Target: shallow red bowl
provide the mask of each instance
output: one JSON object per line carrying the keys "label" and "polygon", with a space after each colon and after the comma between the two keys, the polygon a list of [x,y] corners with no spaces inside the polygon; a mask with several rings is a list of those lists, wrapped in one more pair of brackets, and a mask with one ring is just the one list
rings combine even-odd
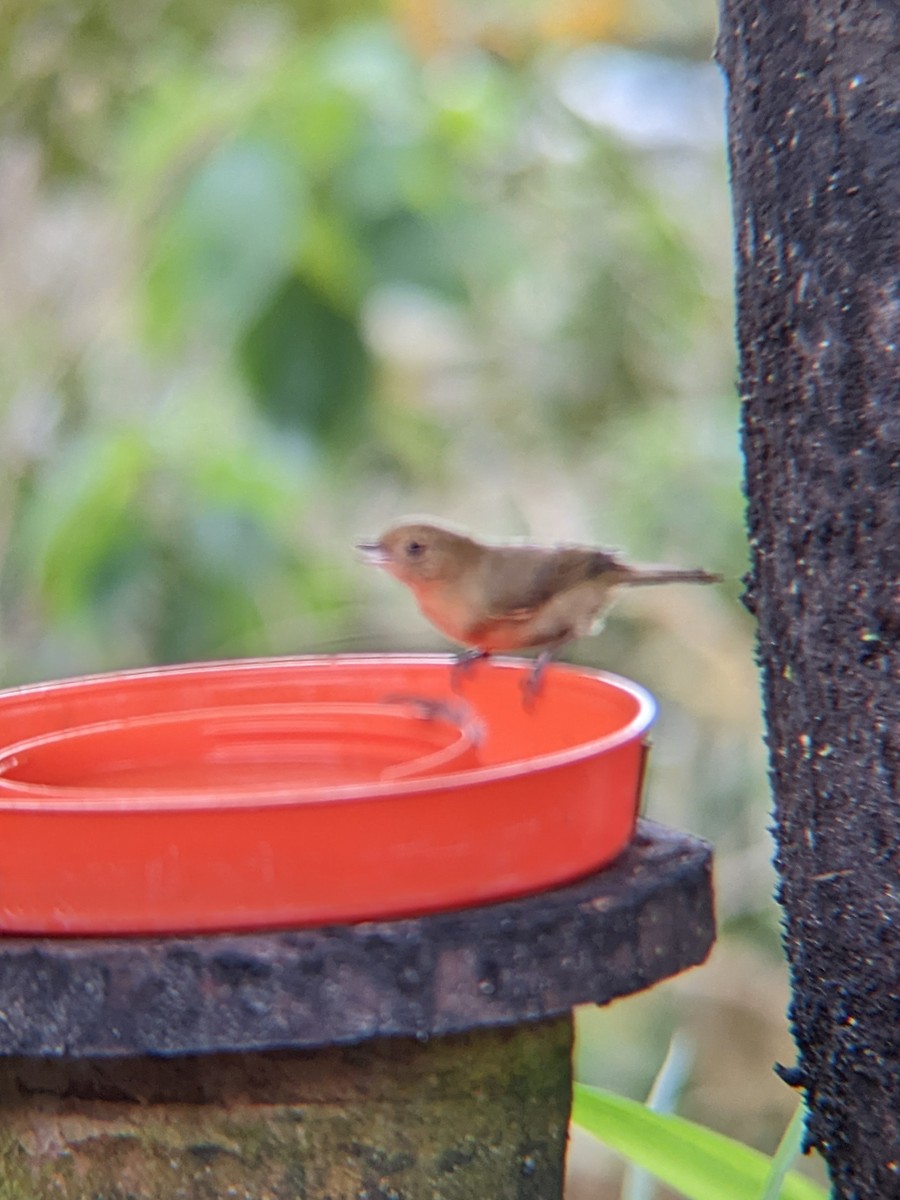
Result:
{"label": "shallow red bowl", "polygon": [[26,933],[78,934],[149,933],[314,925],[433,911],[521,895],[575,878],[613,860],[630,840],[637,814],[646,733],[655,712],[652,700],[639,686],[614,676],[565,667],[548,669],[543,690],[530,710],[522,706],[521,683],[531,663],[504,659],[476,666],[453,693],[448,659],[435,657],[339,656],[223,662],[96,676],[0,692],[0,931]]}

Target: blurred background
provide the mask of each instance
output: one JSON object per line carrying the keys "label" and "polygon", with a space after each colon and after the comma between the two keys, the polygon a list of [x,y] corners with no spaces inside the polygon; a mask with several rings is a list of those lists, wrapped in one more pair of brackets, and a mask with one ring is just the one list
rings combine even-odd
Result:
{"label": "blurred background", "polygon": [[[570,658],[630,675],[651,689],[661,703],[646,797],[648,814],[715,842],[720,941],[708,965],[640,997],[579,1014],[578,1076],[643,1099],[675,1033],[684,1066],[679,1112],[771,1152],[796,1103],[771,1066],[793,1060],[767,829],[767,796],[751,623],[738,601],[745,560],[735,391],[730,230],[720,77],[712,62],[714,0],[308,0],[301,2],[7,0],[0,10],[0,671],[2,684],[176,660],[308,652],[446,649],[398,584],[356,562],[351,545],[406,512],[441,514],[487,535],[598,542],[636,557],[722,571],[729,582],[718,589],[653,588],[622,600],[601,637],[574,645]],[[659,1196],[576,1132],[570,1162],[571,1200]]]}

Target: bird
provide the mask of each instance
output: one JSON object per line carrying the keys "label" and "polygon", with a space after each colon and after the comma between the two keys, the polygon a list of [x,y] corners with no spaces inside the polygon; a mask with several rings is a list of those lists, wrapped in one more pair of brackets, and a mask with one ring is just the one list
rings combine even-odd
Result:
{"label": "bird", "polygon": [[540,687],[545,667],[569,641],[593,633],[619,588],[677,582],[710,584],[722,581],[722,576],[703,570],[660,565],[632,565],[610,550],[578,544],[542,545],[485,542],[431,518],[405,519],[387,529],[377,540],[357,543],[357,549],[368,563],[382,567],[411,590],[423,615],[449,639],[464,648],[456,662],[461,672],[474,662],[497,652],[540,650],[524,686],[526,699],[533,699]]}

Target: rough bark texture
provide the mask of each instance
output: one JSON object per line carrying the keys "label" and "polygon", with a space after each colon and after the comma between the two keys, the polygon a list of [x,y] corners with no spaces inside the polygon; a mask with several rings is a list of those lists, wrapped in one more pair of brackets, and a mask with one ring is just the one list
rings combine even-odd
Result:
{"label": "rough bark texture", "polygon": [[784,1077],[805,1089],[809,1107],[808,1138],[828,1160],[837,1196],[881,1200],[900,1196],[900,916],[898,908],[898,642],[900,375],[900,7],[892,0],[724,0],[718,57],[728,77],[730,148],[737,244],[738,313],[751,562],[747,603],[757,612],[786,942],[793,978],[792,1020],[800,1057]]}
{"label": "rough bark texture", "polygon": [[164,1059],[0,1060],[0,1200],[333,1200],[560,1200],[571,1089],[571,1019],[564,1017],[552,1022],[438,1039],[422,1044],[413,1039],[375,1040],[361,1047]]}

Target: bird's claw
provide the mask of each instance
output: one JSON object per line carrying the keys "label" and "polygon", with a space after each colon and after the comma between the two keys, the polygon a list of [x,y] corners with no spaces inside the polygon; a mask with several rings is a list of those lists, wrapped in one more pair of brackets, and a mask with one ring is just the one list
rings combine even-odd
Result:
{"label": "bird's claw", "polygon": [[534,661],[530,670],[522,683],[523,704],[527,711],[532,711],[535,702],[543,687],[543,678],[545,669],[552,658],[552,654],[543,651]]}
{"label": "bird's claw", "polygon": [[451,669],[451,685],[454,690],[459,690],[460,683],[477,661],[489,657],[489,651],[473,648],[459,653]]}
{"label": "bird's claw", "polygon": [[527,713],[531,713],[536,699],[544,688],[544,673],[564,642],[561,640],[541,652],[532,664],[532,669],[522,681],[522,702]]}

